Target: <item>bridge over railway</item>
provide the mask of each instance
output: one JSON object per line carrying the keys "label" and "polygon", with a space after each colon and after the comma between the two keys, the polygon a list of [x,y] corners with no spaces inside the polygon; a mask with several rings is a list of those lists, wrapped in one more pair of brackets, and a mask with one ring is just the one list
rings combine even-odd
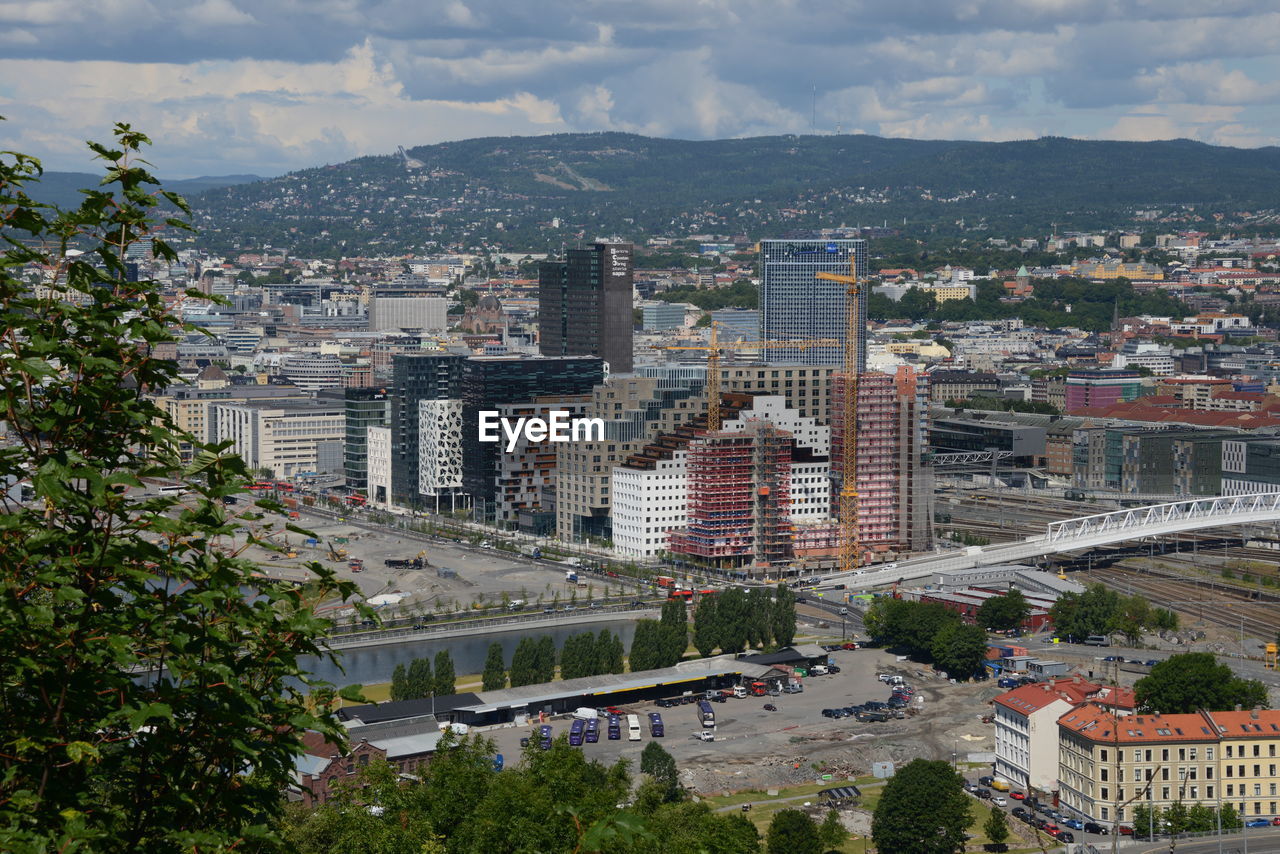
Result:
{"label": "bridge over railway", "polygon": [[853,581],[862,589],[927,579],[940,572],[1022,562],[1047,555],[1073,552],[1140,538],[1159,536],[1206,528],[1263,523],[1280,522],[1280,491],[1236,496],[1193,499],[1120,510],[1047,523],[1045,533],[1017,542],[946,551],[902,561],[885,569],[869,568],[856,573],[838,573],[823,577],[822,586]]}

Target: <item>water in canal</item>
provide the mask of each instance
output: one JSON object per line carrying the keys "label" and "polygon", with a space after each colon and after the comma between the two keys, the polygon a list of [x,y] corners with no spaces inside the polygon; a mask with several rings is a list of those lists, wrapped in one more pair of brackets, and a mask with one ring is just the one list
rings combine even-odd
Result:
{"label": "water in canal", "polygon": [[458,676],[482,672],[490,643],[496,641],[502,643],[505,663],[509,668],[514,650],[523,637],[538,639],[549,634],[559,650],[569,636],[587,631],[598,634],[602,628],[607,628],[622,639],[625,649],[629,650],[635,629],[635,622],[629,619],[606,623],[587,623],[576,626],[533,628],[479,635],[411,641],[375,647],[340,650],[338,664],[309,657],[302,659],[302,665],[312,676],[339,686],[351,684],[370,684],[390,681],[396,664],[408,664],[416,658],[428,657],[434,660],[435,654],[443,648],[450,652]]}

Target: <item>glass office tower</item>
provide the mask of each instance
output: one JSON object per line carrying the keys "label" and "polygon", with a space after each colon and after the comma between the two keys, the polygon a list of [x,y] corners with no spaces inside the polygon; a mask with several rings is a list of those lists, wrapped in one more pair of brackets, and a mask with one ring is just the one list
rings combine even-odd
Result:
{"label": "glass office tower", "polygon": [[[843,342],[845,337],[846,284],[816,279],[818,271],[849,275],[852,261],[856,260],[858,276],[867,276],[866,241],[861,239],[824,240],[761,240],[761,284],[759,304],[762,336],[767,341],[798,339],[833,339]],[[765,350],[766,361],[777,363],[840,364],[844,361],[842,346],[797,348],[773,346]],[[866,310],[868,285],[864,284],[858,307],[858,329],[865,331],[858,339],[858,371],[866,371]]]}

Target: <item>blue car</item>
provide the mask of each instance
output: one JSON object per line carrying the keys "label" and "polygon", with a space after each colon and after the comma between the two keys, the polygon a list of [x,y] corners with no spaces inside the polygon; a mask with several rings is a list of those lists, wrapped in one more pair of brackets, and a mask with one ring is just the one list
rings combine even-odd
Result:
{"label": "blue car", "polygon": [[493,758],[493,769],[496,773],[502,771],[504,767],[504,758],[503,754],[496,754]]}
{"label": "blue car", "polygon": [[1073,829],[1083,830],[1083,821],[1072,818],[1061,821],[1062,824]]}
{"label": "blue car", "polygon": [[1267,818],[1254,818],[1256,819],[1251,819],[1245,823],[1245,826],[1250,828],[1271,826],[1271,820]]}

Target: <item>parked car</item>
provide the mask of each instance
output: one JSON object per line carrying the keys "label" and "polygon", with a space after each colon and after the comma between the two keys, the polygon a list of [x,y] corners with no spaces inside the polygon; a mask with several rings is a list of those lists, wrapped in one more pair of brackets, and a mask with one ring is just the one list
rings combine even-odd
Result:
{"label": "parked car", "polygon": [[1023,800],[1027,797],[1023,792],[1011,791],[1008,796],[1012,799],[1017,800]]}
{"label": "parked car", "polygon": [[1134,831],[1133,827],[1123,825],[1119,825],[1118,828],[1119,835],[1130,836],[1134,836]]}
{"label": "parked car", "polygon": [[1074,843],[1075,839],[1074,834],[1068,830],[1061,830],[1055,835],[1060,842],[1067,843]]}
{"label": "parked car", "polygon": [[1085,822],[1083,828],[1084,832],[1102,835],[1109,835],[1110,831],[1108,826],[1095,822]]}
{"label": "parked car", "polygon": [[992,795],[991,791],[986,788],[977,788],[973,794],[980,799],[990,799]]}
{"label": "parked car", "polygon": [[1275,826],[1280,826],[1280,816],[1276,816],[1278,817],[1273,818],[1272,823]]}
{"label": "parked car", "polygon": [[1272,822],[1271,819],[1265,818],[1254,818],[1245,822],[1245,826],[1250,828],[1271,826]]}
{"label": "parked car", "polygon": [[1024,808],[1019,806],[1020,807],[1014,807],[1011,811],[1011,815],[1019,819],[1023,819],[1027,818],[1028,814]]}
{"label": "parked car", "polygon": [[776,712],[777,708],[775,704],[770,703],[766,703],[763,707],[764,711]]}
{"label": "parked car", "polygon": [[1081,820],[1073,818],[1067,818],[1069,819],[1064,819],[1062,823],[1066,826],[1073,829],[1079,830],[1083,830],[1083,823]]}
{"label": "parked car", "polygon": [[994,796],[992,800],[993,805],[1002,807],[1007,806],[1008,802],[1005,797],[999,796]]}

